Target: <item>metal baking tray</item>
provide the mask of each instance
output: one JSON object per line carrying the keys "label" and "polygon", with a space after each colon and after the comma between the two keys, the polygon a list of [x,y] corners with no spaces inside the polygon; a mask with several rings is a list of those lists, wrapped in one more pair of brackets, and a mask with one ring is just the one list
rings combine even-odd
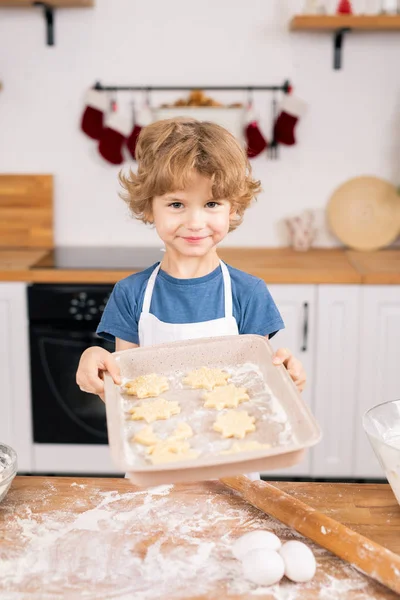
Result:
{"label": "metal baking tray", "polygon": [[[151,424],[158,437],[164,438],[172,434],[179,422],[185,421],[193,428],[194,436],[189,440],[191,448],[201,452],[197,459],[152,465],[146,457],[146,448],[130,440],[145,425],[145,421],[130,421],[129,409],[142,402],[148,402],[152,399],[140,400],[124,393],[123,386],[115,385],[110,375],[105,373],[105,395],[108,431],[111,454],[117,467],[126,471],[128,477],[137,485],[148,486],[178,482],[214,479],[226,476],[257,471],[268,471],[292,466],[302,460],[307,448],[317,443],[321,437],[320,427],[283,366],[276,366],[272,363],[273,349],[266,338],[256,335],[238,335],[173,342],[149,347],[137,348],[114,353],[114,357],[119,364],[123,383],[144,374],[155,373],[168,377],[170,389],[162,393],[161,397],[179,402],[181,412],[167,420],[160,420]],[[204,408],[203,394],[206,390],[190,389],[181,382],[188,372],[203,367],[224,369],[232,375],[229,382],[247,389],[250,400],[240,404],[236,410],[245,410],[250,415],[255,417],[256,432],[247,434],[244,440],[226,439],[211,428],[219,412],[213,408]],[[269,446],[250,451],[243,451],[232,454],[223,454],[236,441],[256,441]]]}

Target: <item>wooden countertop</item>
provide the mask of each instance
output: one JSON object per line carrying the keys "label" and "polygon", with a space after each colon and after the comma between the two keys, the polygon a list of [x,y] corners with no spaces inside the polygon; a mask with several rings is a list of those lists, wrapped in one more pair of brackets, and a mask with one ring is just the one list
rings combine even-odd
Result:
{"label": "wooden countertop", "polygon": [[[221,258],[231,265],[261,278],[270,284],[276,283],[283,284],[295,283],[300,284],[400,284],[400,248],[366,253],[336,249],[313,249],[304,253],[294,251],[289,248],[227,248],[223,247],[218,250]],[[13,249],[0,249],[0,281],[17,281],[51,283],[102,283],[111,284],[131,274],[133,271],[117,270],[31,269],[32,265],[47,254],[48,250],[32,249]]]}
{"label": "wooden countertop", "polygon": [[[180,598],[195,600],[247,599],[254,596],[263,599],[314,599],[343,598],[347,600],[394,599],[398,596],[310,541],[304,540],[314,551],[318,566],[314,580],[305,584],[294,584],[285,579],[272,588],[260,588],[244,580],[240,563],[231,556],[231,545],[235,538],[250,530],[264,528],[275,532],[283,541],[300,537],[297,533],[250,506],[238,495],[216,481],[170,486],[141,490],[125,479],[16,477],[7,496],[0,505],[0,598],[7,598],[26,594],[55,598],[114,598],[142,600],[158,600]],[[280,482],[275,485],[393,551],[400,553],[400,509],[388,485],[378,484],[300,483]]]}

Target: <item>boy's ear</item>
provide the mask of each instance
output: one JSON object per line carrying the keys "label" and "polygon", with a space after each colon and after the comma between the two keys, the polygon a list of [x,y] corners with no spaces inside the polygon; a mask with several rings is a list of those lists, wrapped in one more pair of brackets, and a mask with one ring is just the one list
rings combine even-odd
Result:
{"label": "boy's ear", "polygon": [[237,210],[233,207],[231,207],[230,213],[229,215],[230,221],[234,221],[238,219],[239,217]]}
{"label": "boy's ear", "polygon": [[152,209],[152,205],[148,206],[144,212],[144,217],[146,222],[150,224],[152,224],[154,223],[154,219]]}

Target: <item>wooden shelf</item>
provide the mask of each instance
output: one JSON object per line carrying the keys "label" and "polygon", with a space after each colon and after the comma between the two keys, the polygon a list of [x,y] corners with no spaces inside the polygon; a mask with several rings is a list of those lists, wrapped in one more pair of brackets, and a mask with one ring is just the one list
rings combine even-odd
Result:
{"label": "wooden shelf", "polygon": [[320,30],[331,31],[341,29],[366,30],[369,31],[393,31],[400,30],[400,15],[307,15],[295,15],[290,22],[290,29],[294,31]]}
{"label": "wooden shelf", "polygon": [[46,25],[46,37],[48,46],[54,46],[54,14],[56,9],[61,8],[82,8],[93,7],[95,0],[43,0],[39,1],[33,0],[0,0],[0,8],[38,8],[42,9]]}
{"label": "wooden shelf", "polygon": [[[43,0],[45,4],[46,4],[55,8],[75,8],[90,7],[94,6],[95,0]],[[21,7],[32,7],[35,0],[0,0],[0,8],[5,7],[12,7],[16,8]]]}
{"label": "wooden shelf", "polygon": [[334,69],[341,69],[341,53],[344,33],[355,30],[362,31],[400,31],[400,15],[384,15],[296,15],[290,20],[290,31],[305,31],[309,32],[324,31],[329,31],[334,33]]}

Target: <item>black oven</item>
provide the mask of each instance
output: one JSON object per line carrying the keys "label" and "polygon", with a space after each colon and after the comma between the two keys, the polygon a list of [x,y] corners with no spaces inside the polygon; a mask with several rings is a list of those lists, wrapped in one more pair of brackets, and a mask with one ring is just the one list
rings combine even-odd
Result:
{"label": "black oven", "polygon": [[99,397],[81,391],[76,383],[76,372],[81,354],[89,346],[102,346],[110,352],[114,351],[114,344],[99,338],[95,332],[102,313],[112,289],[111,285],[59,285],[33,284],[28,289],[30,332],[31,387],[33,425],[33,438],[35,443],[66,444],[108,444],[105,409],[104,404]]}

